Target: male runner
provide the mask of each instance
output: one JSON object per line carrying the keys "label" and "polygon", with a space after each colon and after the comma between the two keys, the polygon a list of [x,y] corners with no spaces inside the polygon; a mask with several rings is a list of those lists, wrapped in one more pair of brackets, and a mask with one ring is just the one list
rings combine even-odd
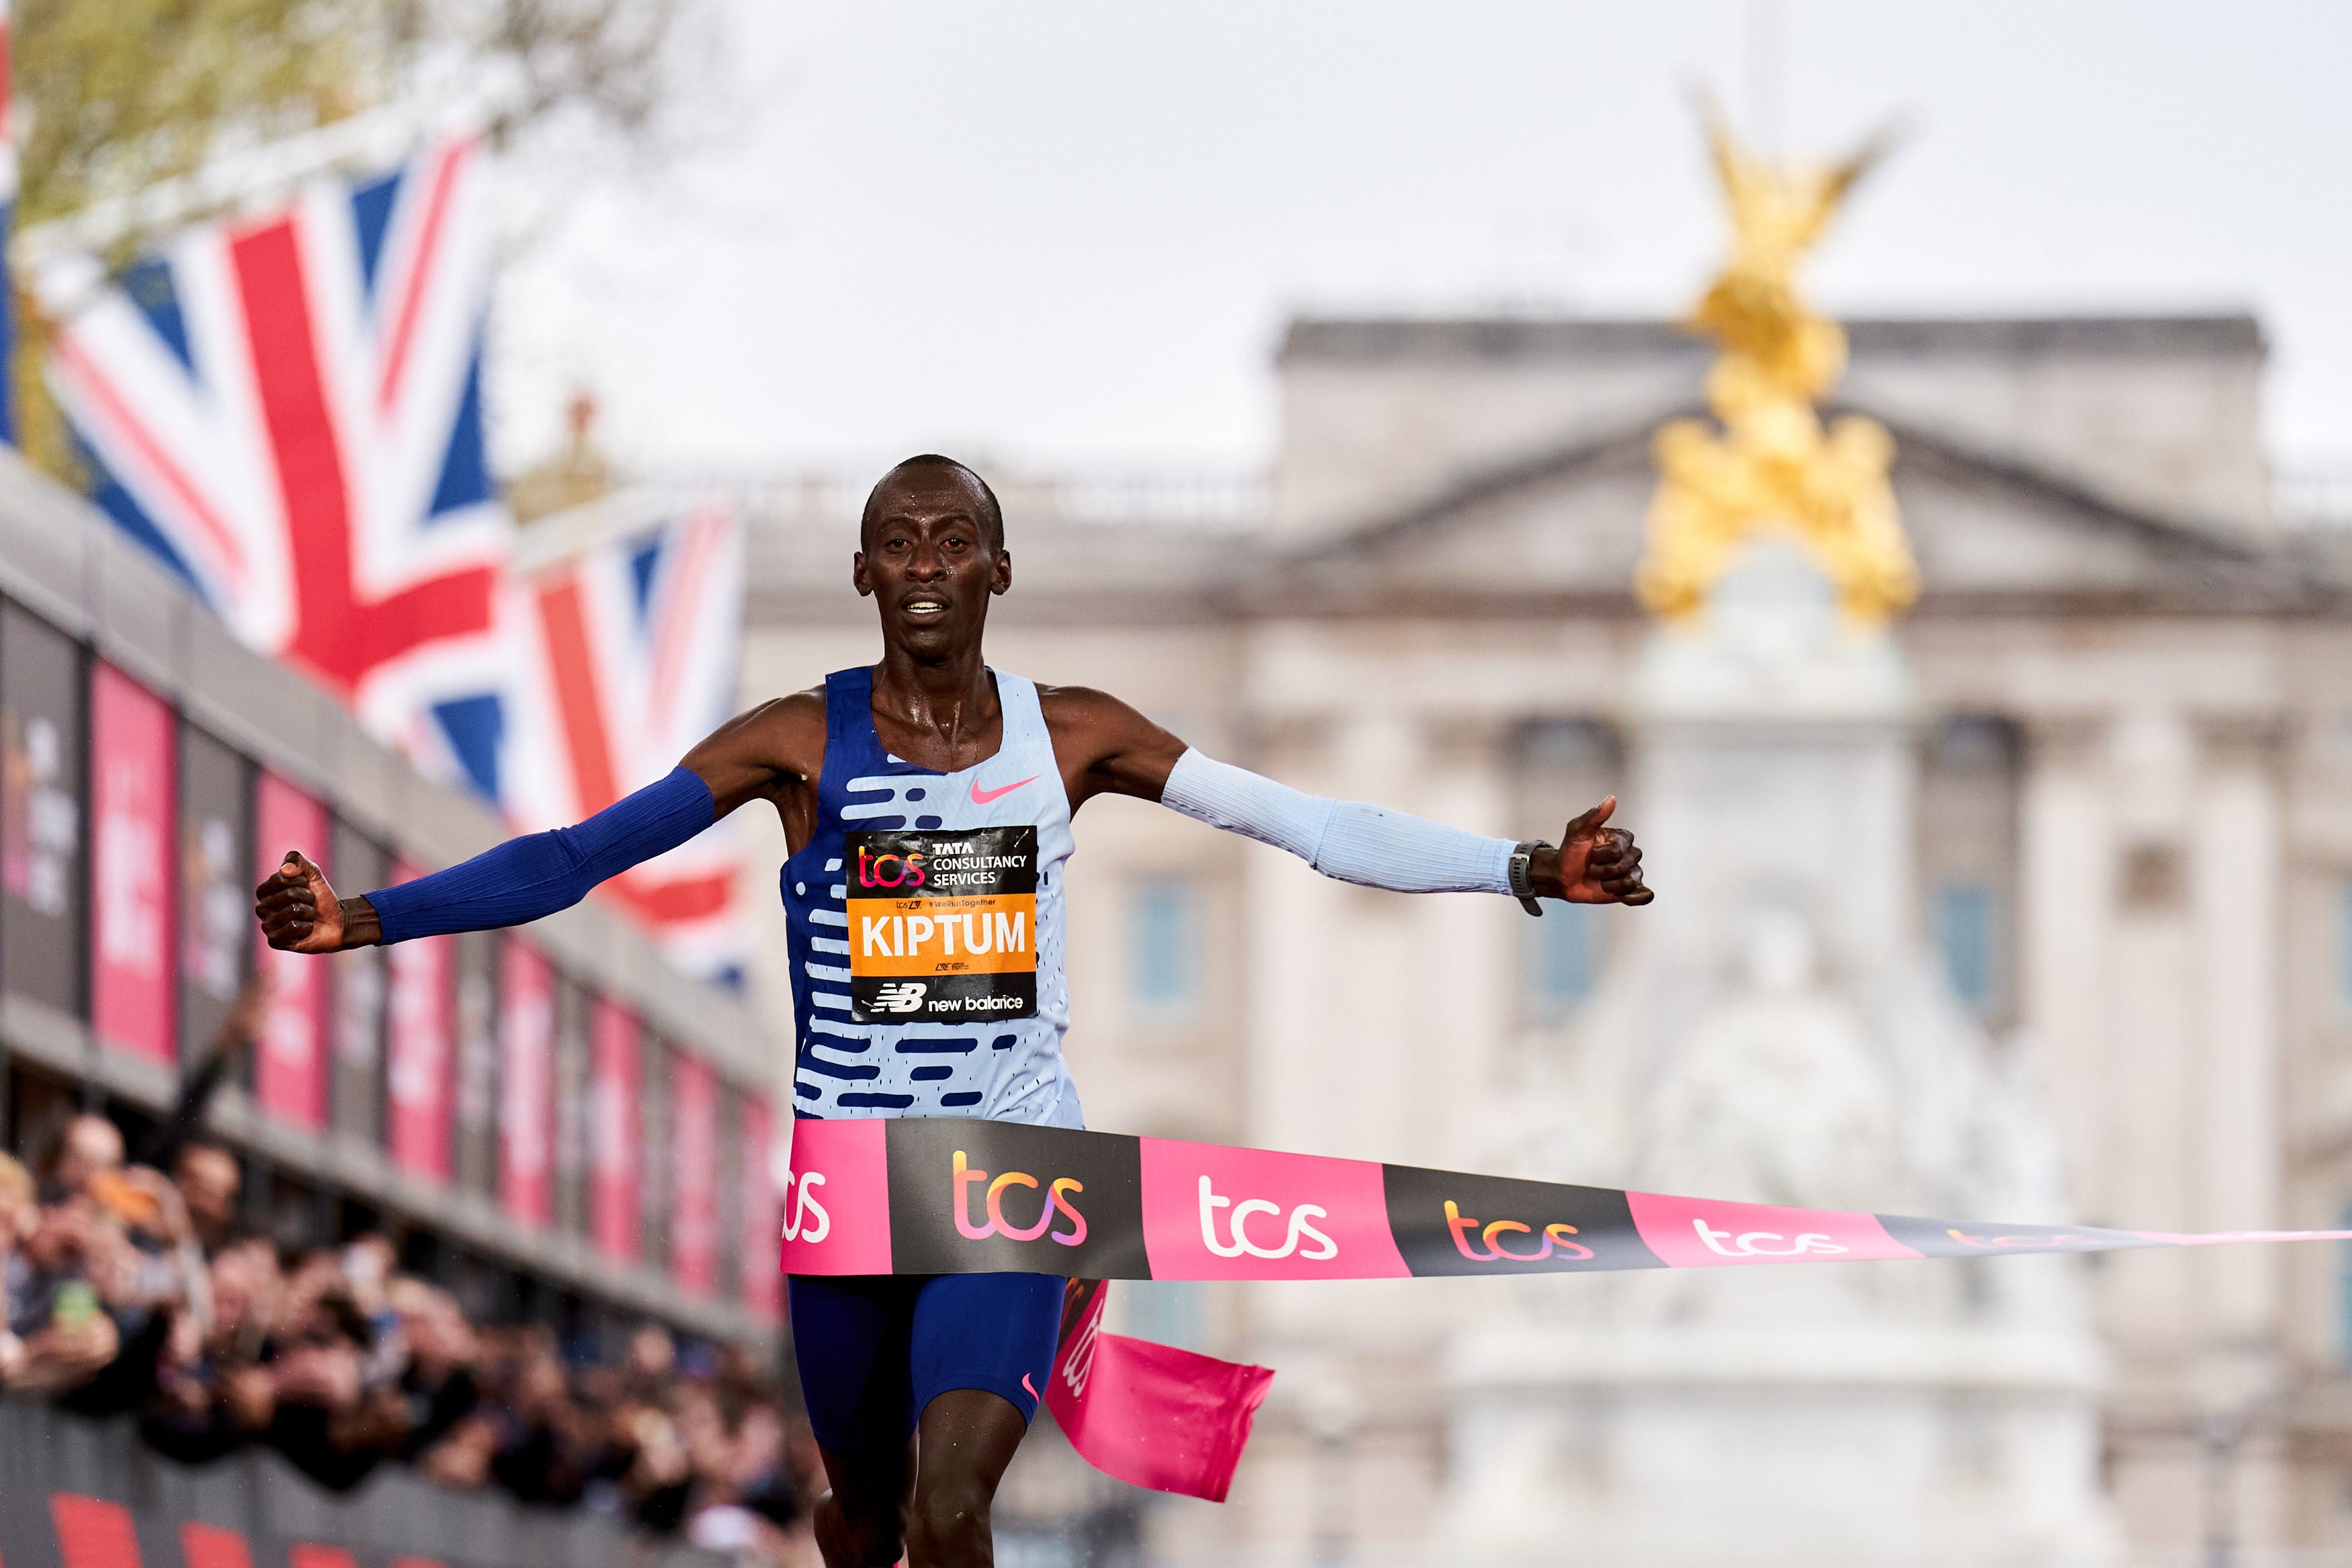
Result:
{"label": "male runner", "polygon": [[[1013,585],[998,501],[978,475],[950,459],[924,455],[891,469],[866,501],[852,581],[880,611],[882,662],[831,674],[822,687],[772,700],[721,727],[667,778],[574,827],[518,839],[450,870],[362,897],[339,899],[317,867],[295,852],[257,892],[257,911],[273,947],[312,953],[538,919],[755,799],[777,810],[792,852],[782,872],[797,1021],[796,1110],[803,1116],[966,1116],[1077,1127],[1082,1115],[1060,1051],[1067,1018],[1063,885],[1073,812],[1097,793],[1136,796],[1294,852],[1330,876],[1403,892],[1486,891],[1588,903],[1649,903],[1632,835],[1605,826],[1613,798],[1569,822],[1561,846],[1486,839],[1375,807],[1318,800],[1204,757],[1125,704],[1095,690],[1044,687],[986,666],[981,648],[989,600]],[[832,1490],[816,1509],[817,1540],[829,1568],[909,1563],[917,1568],[965,1568],[992,1562],[988,1509],[1051,1370],[1064,1284],[1052,1275],[793,1279],[789,1297],[796,1360]]]}

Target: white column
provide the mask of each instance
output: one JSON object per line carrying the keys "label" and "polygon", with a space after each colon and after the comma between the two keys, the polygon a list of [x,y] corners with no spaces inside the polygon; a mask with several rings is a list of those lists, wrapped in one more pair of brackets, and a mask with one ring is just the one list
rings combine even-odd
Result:
{"label": "white column", "polygon": [[2106,1175],[2108,1112],[2104,977],[2107,965],[2113,848],[2111,810],[2102,765],[2102,727],[2089,718],[2041,721],[2031,726],[2022,801],[2016,951],[2020,963],[2020,1015],[2064,1152],[2070,1201],[2077,1213],[2105,1212],[2111,1196]]}
{"label": "white column", "polygon": [[[1456,1168],[1475,1164],[1490,1152],[1483,1146],[1517,1010],[1517,956],[1528,917],[1512,900],[1466,894],[1416,899],[1412,911],[1426,982],[1418,998],[1418,1071],[1425,1082],[1443,1086],[1442,1099],[1419,1091],[1409,1106],[1403,1138],[1386,1158]],[[1430,726],[1424,734],[1425,779],[1419,809],[1436,821],[1497,838],[1508,834],[1507,732],[1498,725],[1463,723]],[[1562,802],[1561,819],[1582,806]]]}
{"label": "white column", "polygon": [[[2284,1150],[2281,1103],[2283,821],[2277,727],[2261,716],[2203,724],[2189,847],[2190,917],[2199,960],[2193,1017],[2198,1072],[2192,1111],[2200,1134],[2195,1162],[2200,1228],[2271,1228],[2284,1224],[2281,1197]],[[2196,1391],[2205,1404],[2224,1413],[2249,1409],[2283,1391],[2284,1256],[2279,1249],[2250,1247],[2200,1252],[2195,1300],[2201,1347]],[[2234,1482],[2240,1527],[2249,1543],[2277,1542],[2286,1531],[2286,1473],[2276,1443],[2256,1440],[2241,1450]]]}
{"label": "white column", "polygon": [[[2190,893],[2200,970],[2197,1006],[2202,1073],[2197,1103],[2205,1137],[2200,1173],[2203,1224],[2217,1228],[2272,1228],[2282,1224],[2279,1190],[2283,1155],[2280,1115],[2282,830],[2280,791],[2271,737],[2263,727],[2242,726],[2207,726],[2206,766],[2201,770],[2190,838]],[[2212,1329],[2227,1334],[2269,1334],[2274,1326],[2276,1251],[2259,1254],[2271,1267],[2214,1274],[2223,1291],[2210,1302]]]}

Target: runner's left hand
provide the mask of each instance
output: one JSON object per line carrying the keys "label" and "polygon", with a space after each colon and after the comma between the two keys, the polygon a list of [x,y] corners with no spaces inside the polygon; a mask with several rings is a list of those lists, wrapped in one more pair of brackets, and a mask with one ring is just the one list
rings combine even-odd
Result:
{"label": "runner's left hand", "polygon": [[1583,904],[1647,904],[1655,895],[1642,882],[1642,853],[1630,831],[1604,826],[1616,808],[1613,795],[1567,823],[1559,849],[1537,853],[1529,871],[1537,896]]}

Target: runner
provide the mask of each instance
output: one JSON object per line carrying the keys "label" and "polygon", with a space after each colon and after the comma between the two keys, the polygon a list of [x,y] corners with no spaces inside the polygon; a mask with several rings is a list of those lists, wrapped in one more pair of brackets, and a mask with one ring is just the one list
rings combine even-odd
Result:
{"label": "runner", "polygon": [[[1487,839],[1372,806],[1316,799],[1204,756],[1120,701],[1084,687],[1043,687],[985,664],[982,643],[990,599],[1013,586],[998,500],[979,476],[949,458],[923,455],[898,465],[876,486],[864,511],[853,585],[877,602],[884,644],[880,664],[830,674],[822,687],[770,701],[720,727],[665,779],[572,828],[517,839],[452,869],[362,897],[339,898],[317,867],[295,852],[257,892],[257,911],[272,947],[311,953],[523,923],[573,904],[598,883],[675,846],[754,799],[778,810],[792,853],[782,873],[797,1024],[795,1107],[803,1117],[961,1116],[1079,1127],[1083,1117],[1060,1050],[1068,1015],[1063,883],[1075,810],[1098,793],[1133,795],[1294,852],[1330,877],[1403,892],[1477,891],[1586,903],[1650,903],[1631,834],[1607,825],[1613,797],[1569,822],[1560,845]],[[817,1539],[828,1567],[960,1568],[992,1561],[988,1513],[995,1489],[1034,1414],[1055,1353],[1063,1281],[1047,1275],[793,1279],[789,1296],[795,1357],[832,1490],[817,1507]]]}

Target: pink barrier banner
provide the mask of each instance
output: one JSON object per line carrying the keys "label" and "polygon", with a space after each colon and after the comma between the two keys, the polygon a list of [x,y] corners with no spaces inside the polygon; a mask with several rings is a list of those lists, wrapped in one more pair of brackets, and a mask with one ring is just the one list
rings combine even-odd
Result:
{"label": "pink barrier banner", "polygon": [[739,1284],[745,1310],[772,1321],[782,1315],[782,1285],[773,1260],[779,1240],[778,1193],[772,1167],[773,1113],[766,1098],[747,1095],[740,1102],[740,1173],[742,1234]]}
{"label": "pink barrier banner", "polygon": [[[396,945],[387,951],[389,1030],[387,1145],[394,1164],[438,1184],[450,1178],[455,1059],[455,949],[451,936],[438,936]],[[420,873],[415,866],[396,862],[394,881],[405,883]]]}
{"label": "pink barrier banner", "polygon": [[669,1261],[672,1277],[681,1290],[697,1296],[709,1296],[717,1286],[719,1234],[718,1184],[719,1090],[715,1070],[699,1058],[681,1053],[672,1058],[672,1212],[669,1237]]}
{"label": "pink barrier banner", "polygon": [[546,1228],[553,1218],[552,1155],[554,1114],[553,1063],[555,1019],[555,977],[547,960],[520,939],[509,938],[502,946],[499,991],[500,1106],[499,1193],[507,1212],[532,1228]]}
{"label": "pink barrier banner", "polygon": [[641,1027],[635,1015],[612,999],[600,997],[594,1003],[591,1030],[590,1100],[592,1109],[590,1218],[591,1239],[601,1254],[616,1260],[635,1261],[642,1252],[640,1090],[642,1081]]}
{"label": "pink barrier banner", "polygon": [[90,704],[91,916],[93,931],[90,992],[93,1030],[103,1040],[153,1061],[169,1063],[176,1058],[176,977],[172,959],[175,905],[173,860],[176,843],[176,739],[174,716],[166,703],[113,666],[101,662],[93,670]]}
{"label": "pink barrier banner", "polygon": [[[271,996],[259,1035],[255,1065],[256,1096],[265,1111],[297,1126],[316,1131],[325,1125],[327,1112],[326,1033],[327,966],[303,955],[264,947],[257,960],[271,973]],[[316,799],[274,773],[264,772],[257,787],[255,841],[257,882],[276,873],[287,850],[299,850],[331,877],[327,810]]]}

